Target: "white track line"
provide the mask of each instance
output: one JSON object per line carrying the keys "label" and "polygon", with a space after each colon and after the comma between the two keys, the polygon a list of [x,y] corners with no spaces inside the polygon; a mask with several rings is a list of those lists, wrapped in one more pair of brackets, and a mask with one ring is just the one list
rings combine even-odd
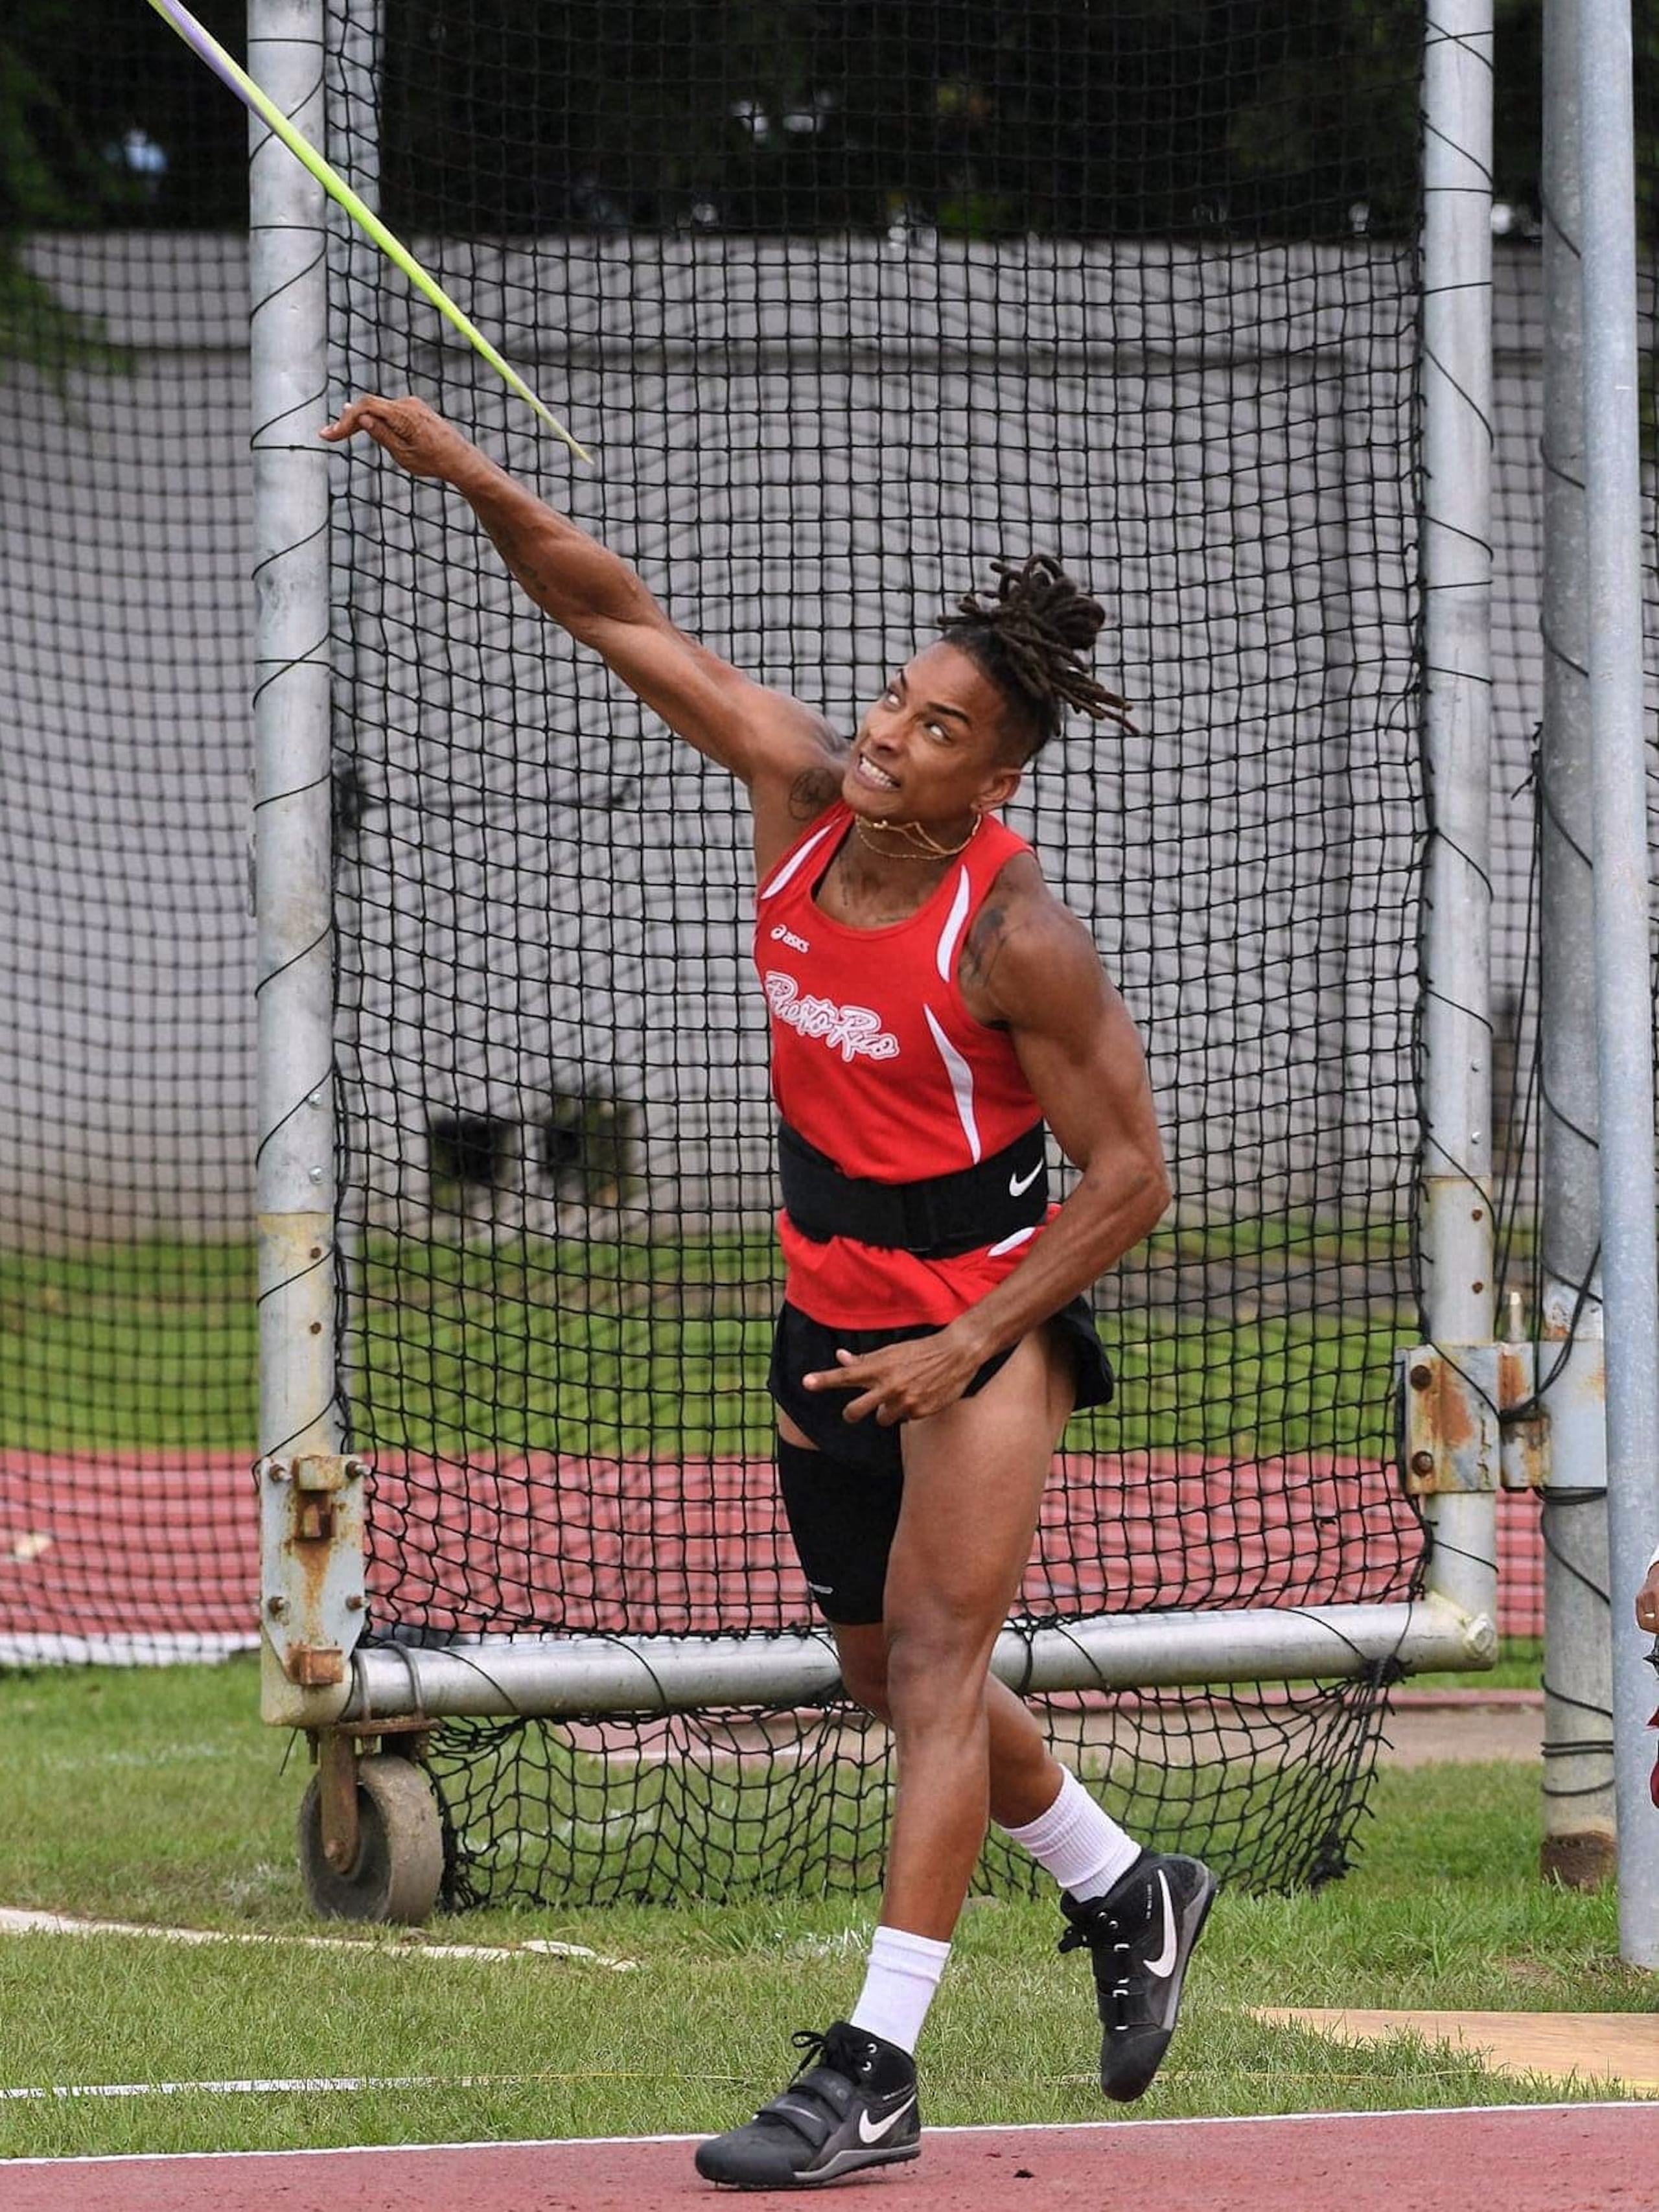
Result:
{"label": "white track line", "polygon": [[241,1931],[215,1931],[87,1919],[48,1912],[0,1907],[0,1935],[118,1936],[154,1939],[186,1945],[225,1944],[271,1948],[284,1947],[355,1953],[367,1957],[498,1961],[530,1956],[552,1956],[585,1962],[617,1972],[637,1971],[639,1961],[609,1957],[585,1946],[548,1939],[527,1939],[520,1945],[501,1947],[313,1936],[290,1936]]}
{"label": "white track line", "polygon": [[139,1667],[171,1665],[183,1662],[221,1662],[239,1653],[258,1649],[258,1632],[135,1631],[90,1636],[28,1632],[0,1633],[0,1666],[32,1667],[89,1664]]}
{"label": "white track line", "polygon": [[[1646,2100],[1631,2100],[1491,2106],[1323,2112],[1088,2122],[950,2125],[926,2128],[927,2136],[1040,2136],[1050,2133],[1127,2133],[1155,2130],[1318,2124],[1346,2120],[1431,2121],[1485,2116],[1516,2116],[1644,2109]],[[158,2154],[79,2154],[65,2157],[19,2157],[5,2159],[0,2172],[30,2166],[161,2164],[260,2159],[308,2160],[355,2156],[374,2157],[511,2151],[551,2151],[590,2147],[689,2144],[707,2140],[702,2135],[667,2134],[641,2136],[561,2138],[341,2146],[299,2149]]]}
{"label": "white track line", "polygon": [[188,2094],[269,2094],[362,2092],[383,2089],[406,2090],[532,2085],[555,2078],[547,2075],[497,2076],[468,2075],[454,2076],[390,2077],[325,2077],[0,2087],[0,2100],[23,2101],[90,2099],[127,2099]]}

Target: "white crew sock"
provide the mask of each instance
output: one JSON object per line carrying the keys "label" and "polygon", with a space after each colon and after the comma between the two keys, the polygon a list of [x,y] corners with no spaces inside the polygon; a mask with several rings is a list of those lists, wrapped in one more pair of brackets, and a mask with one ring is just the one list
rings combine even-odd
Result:
{"label": "white crew sock", "polygon": [[883,1925],[877,1928],[871,1948],[863,1990],[848,2021],[854,2027],[880,2037],[912,2055],[950,1953],[950,1944]]}
{"label": "white crew sock", "polygon": [[1064,1890],[1080,1901],[1105,1894],[1140,1856],[1140,1847],[1112,1820],[1070,1771],[1062,1769],[1062,1784],[1054,1803],[1036,1820],[1006,1829],[1004,1832],[1037,1862]]}

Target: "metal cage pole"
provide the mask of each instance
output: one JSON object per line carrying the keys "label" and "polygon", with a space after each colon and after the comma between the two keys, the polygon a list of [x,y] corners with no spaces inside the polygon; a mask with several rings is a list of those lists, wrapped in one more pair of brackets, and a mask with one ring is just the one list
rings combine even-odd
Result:
{"label": "metal cage pole", "polygon": [[1650,885],[1643,686],[1643,613],[1632,27],[1625,0],[1595,0],[1577,11],[1578,97],[1584,142],[1583,270],[1589,685],[1594,769],[1595,962],[1607,1393],[1607,1428],[1620,1954],[1631,1964],[1659,1967],[1659,1817],[1647,1795],[1654,1684],[1644,1671],[1632,1602],[1659,1528],[1659,1255],[1656,1244]]}
{"label": "metal cage pole", "polygon": [[1612,1872],[1615,1849],[1607,1592],[1608,1568],[1596,1060],[1592,777],[1585,549],[1583,344],[1581,264],[1583,149],[1577,97],[1577,0],[1551,0],[1545,15],[1543,93],[1543,712],[1539,766],[1543,1310],[1537,1318],[1540,1388],[1549,1421],[1548,1464],[1542,1498],[1546,1647],[1542,1872],[1572,1887],[1594,1887]]}
{"label": "metal cage pole", "polygon": [[[360,1615],[362,1564],[354,1529],[361,1486],[341,1462],[334,1378],[332,999],[327,454],[316,435],[326,415],[325,195],[279,140],[256,123],[251,136],[250,287],[257,605],[254,836],[258,941],[258,1146],[262,1711],[273,1724],[317,1725],[339,1706],[346,1668],[340,1638],[320,1629],[322,1613]],[[249,71],[307,136],[322,136],[324,12],[319,0],[249,0]]]}
{"label": "metal cage pole", "polygon": [[[1460,1347],[1487,1347],[1494,1335],[1493,1236],[1492,1218],[1491,823],[1492,0],[1431,0],[1425,34],[1422,407],[1425,745],[1430,829],[1425,890],[1422,1250],[1425,1328],[1455,1371]],[[1496,1613],[1495,1467],[1460,1468],[1451,1451],[1422,1451],[1425,1509],[1433,1537],[1428,1587],[1486,1625],[1489,1661]],[[1414,1358],[1409,1371],[1419,1387],[1426,1367]]]}
{"label": "metal cage pole", "polygon": [[[810,1705],[840,1694],[838,1659],[827,1631],[757,1638],[593,1635],[520,1640],[484,1637],[441,1646],[382,1645],[359,1650],[353,1662],[353,1692],[341,1720],[366,1732],[373,1722],[443,1715],[549,1717],[638,1715],[747,1705]],[[992,1671],[1023,1695],[1085,1689],[1121,1690],[1351,1677],[1388,1661],[1444,1669],[1490,1662],[1492,1649],[1471,1643],[1471,1622],[1447,1601],[1433,1595],[1416,1601],[1133,1614],[1084,1620],[1061,1629],[1003,1632],[993,1652]]]}

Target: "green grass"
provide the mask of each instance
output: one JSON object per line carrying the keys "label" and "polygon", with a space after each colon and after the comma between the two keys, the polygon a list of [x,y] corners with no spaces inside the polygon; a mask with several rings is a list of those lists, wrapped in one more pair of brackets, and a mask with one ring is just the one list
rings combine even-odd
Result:
{"label": "green grass", "polygon": [[0,1254],[0,1443],[45,1451],[116,1451],[185,1446],[252,1451],[257,1431],[257,1273],[252,1244],[152,1243],[100,1246],[45,1256]]}
{"label": "green grass", "polygon": [[1542,1638],[1506,1638],[1495,1666],[1475,1674],[1443,1672],[1413,1675],[1406,1686],[1413,1691],[1453,1691],[1475,1693],[1493,1689],[1541,1690],[1544,1652]]}
{"label": "green grass", "polygon": [[[766,1453],[772,1422],[763,1382],[778,1279],[769,1238],[732,1237],[625,1244],[520,1242],[493,1249],[372,1240],[363,1256],[346,1355],[361,1437],[456,1458],[552,1449],[622,1456]],[[0,1443],[46,1452],[128,1451],[190,1447],[252,1454],[257,1431],[255,1263],[250,1245],[148,1243],[43,1256],[0,1255]],[[1410,1331],[1391,1314],[1364,1310],[1252,1315],[1242,1303],[1231,1317],[1132,1307],[1103,1322],[1121,1376],[1117,1404],[1072,1430],[1078,1449],[1199,1451],[1243,1458],[1310,1449],[1376,1457],[1389,1449],[1386,1400],[1394,1351]]]}
{"label": "green grass", "polygon": [[1408,1259],[1413,1225],[1409,1213],[1347,1219],[1298,1211],[1166,1222],[1146,1240],[1146,1255],[1155,1263],[1221,1262],[1249,1260],[1403,1266]]}
{"label": "green grass", "polygon": [[[546,1956],[472,1963],[411,1955],[407,1941],[364,1930],[347,1954],[264,1946],[185,1950],[143,1938],[0,1937],[0,2086],[377,2075],[487,2077],[471,2086],[325,2094],[0,2103],[0,2152],[42,2154],[714,2129],[775,2089],[790,2027],[832,2017],[854,1997],[872,1912],[866,1899],[483,1913],[432,1928],[427,1941],[515,1943],[532,1936],[573,1941],[639,1963],[631,1974]],[[1654,1983],[1617,1963],[1614,1900],[1540,1884],[1538,1769],[1492,1765],[1384,1773],[1357,1872],[1316,1897],[1223,1897],[1193,1977],[1182,2035],[1142,2110],[1147,2116],[1510,2101],[1562,2094],[1553,2083],[1489,2075],[1459,2053],[1406,2039],[1359,2051],[1256,2023],[1249,2008],[1265,2004],[1645,2011],[1656,2003]],[[316,1932],[301,1899],[291,1838],[306,1760],[257,1726],[255,1670],[240,1662],[219,1669],[0,1674],[0,1739],[7,1747],[7,1815],[0,1838],[0,1904],[275,1935]],[[1091,2071],[1091,2009],[1076,1960],[1055,1960],[1051,1906],[987,1899],[969,1910],[927,2045],[928,2116],[936,2122],[1099,2118]]]}
{"label": "green grass", "polygon": [[[763,1386],[779,1281],[769,1238],[713,1238],[694,1243],[508,1245],[487,1253],[453,1246],[372,1245],[362,1268],[362,1327],[351,1348],[356,1398],[367,1428],[461,1455],[489,1438],[501,1452],[545,1449],[550,1441],[602,1455],[763,1453],[770,1448],[771,1410]],[[1130,1308],[1102,1322],[1120,1372],[1120,1398],[1109,1415],[1075,1425],[1073,1441],[1105,1449],[1189,1450],[1249,1457],[1320,1448],[1376,1454],[1387,1449],[1386,1390],[1401,1330],[1393,1317],[1320,1312],[1219,1317]]]}

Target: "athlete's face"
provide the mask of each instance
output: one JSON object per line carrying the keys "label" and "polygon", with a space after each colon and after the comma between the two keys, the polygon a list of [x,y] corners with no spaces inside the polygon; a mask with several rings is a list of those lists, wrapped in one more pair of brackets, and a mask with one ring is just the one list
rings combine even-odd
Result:
{"label": "athlete's face", "polygon": [[896,674],[863,719],[845,774],[842,795],[855,813],[867,819],[950,823],[1004,805],[1018,786],[1021,770],[1006,761],[1004,696],[967,653],[943,641],[924,649]]}

